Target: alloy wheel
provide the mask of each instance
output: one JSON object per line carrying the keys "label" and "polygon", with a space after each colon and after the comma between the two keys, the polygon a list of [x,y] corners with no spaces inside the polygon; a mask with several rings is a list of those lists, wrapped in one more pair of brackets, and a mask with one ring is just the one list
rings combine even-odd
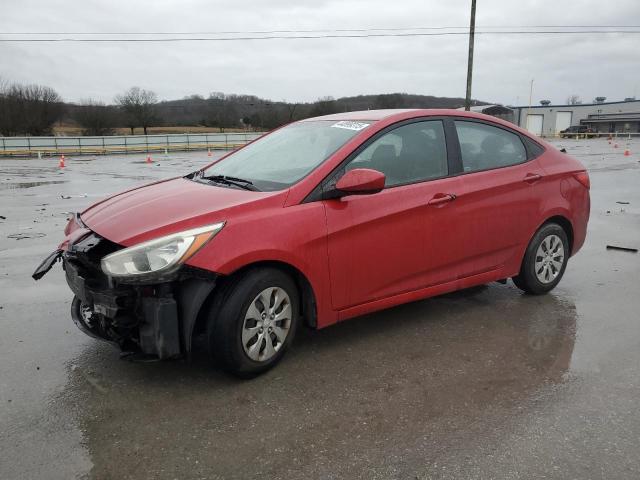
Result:
{"label": "alloy wheel", "polygon": [[563,242],[559,236],[553,234],[544,238],[540,244],[536,252],[534,267],[536,277],[541,283],[546,284],[553,282],[557,278],[561,271],[564,263],[564,259],[565,255]]}
{"label": "alloy wheel", "polygon": [[285,290],[279,287],[271,287],[265,289],[256,296],[249,306],[245,315],[242,331],[242,343],[244,351],[250,359],[259,362],[269,361],[282,347],[290,330],[292,318],[292,310],[290,297]]}

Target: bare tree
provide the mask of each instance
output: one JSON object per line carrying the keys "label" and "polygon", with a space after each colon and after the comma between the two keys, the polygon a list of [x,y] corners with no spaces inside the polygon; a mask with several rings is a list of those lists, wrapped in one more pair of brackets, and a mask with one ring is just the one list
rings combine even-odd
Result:
{"label": "bare tree", "polygon": [[234,95],[226,95],[220,92],[212,92],[207,101],[207,115],[206,122],[208,125],[218,127],[222,133],[226,127],[236,127],[239,121],[240,115],[237,108],[238,100]]}
{"label": "bare tree", "polygon": [[8,95],[9,89],[9,84],[7,80],[1,77],[0,78],[0,135],[9,135],[10,129],[11,124],[9,118],[9,99]]}
{"label": "bare tree", "polygon": [[39,85],[24,85],[14,84],[10,85],[5,81],[0,86],[0,132],[5,135],[43,135],[51,133],[52,126],[62,115],[64,108],[61,97],[52,88]]}
{"label": "bare tree", "polygon": [[313,105],[313,108],[311,109],[310,116],[320,116],[339,112],[339,108],[335,99],[332,96],[320,97]]}
{"label": "bare tree", "polygon": [[147,133],[147,128],[158,121],[156,110],[157,98],[156,94],[152,91],[142,89],[138,87],[132,87],[125,93],[115,97],[115,101],[122,109],[125,113],[127,121],[127,126],[131,129],[131,133],[134,134],[134,128],[139,126],[143,128],[145,136]]}
{"label": "bare tree", "polygon": [[402,94],[398,93],[394,93],[392,94],[381,94],[376,97],[374,104],[374,108],[381,109],[400,108],[404,108],[404,98]]}
{"label": "bare tree", "polygon": [[297,103],[287,103],[283,101],[288,113],[288,122],[292,122],[295,114],[295,112],[299,104]]}
{"label": "bare tree", "polygon": [[572,94],[568,96],[566,100],[566,104],[570,105],[574,105],[581,104],[582,102],[579,96],[580,95]]}
{"label": "bare tree", "polygon": [[91,135],[96,136],[113,135],[117,120],[117,112],[116,107],[108,106],[101,102],[88,99],[83,101],[77,107],[74,114],[74,118],[83,128],[83,135]]}

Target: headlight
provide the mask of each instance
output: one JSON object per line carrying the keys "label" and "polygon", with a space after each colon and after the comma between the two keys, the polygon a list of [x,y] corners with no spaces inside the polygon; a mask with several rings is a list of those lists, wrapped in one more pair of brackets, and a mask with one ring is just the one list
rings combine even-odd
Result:
{"label": "headlight", "polygon": [[120,250],[104,257],[101,262],[101,266],[104,273],[113,277],[135,277],[150,274],[167,274],[172,272],[193,255],[223,228],[224,221],[216,224],[189,230],[162,237]]}

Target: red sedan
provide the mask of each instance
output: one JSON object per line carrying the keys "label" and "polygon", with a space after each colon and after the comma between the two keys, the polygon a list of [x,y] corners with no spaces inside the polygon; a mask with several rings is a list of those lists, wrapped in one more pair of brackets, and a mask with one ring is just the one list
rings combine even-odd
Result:
{"label": "red sedan", "polygon": [[93,205],[69,221],[62,244],[33,274],[37,280],[61,257],[69,286],[75,295],[71,313],[75,323],[87,334],[113,342],[130,355],[171,358],[190,355],[194,335],[206,333],[212,355],[229,371],[246,377],[267,370],[280,360],[301,324],[318,329],[352,317],[455,290],[510,278],[525,292],[542,295],[559,283],[569,260],[583,245],[589,216],[589,178],[583,166],[573,158],[510,123],[484,115],[454,110],[382,110],[345,113],[307,119],[282,127],[194,173],[123,192]]}

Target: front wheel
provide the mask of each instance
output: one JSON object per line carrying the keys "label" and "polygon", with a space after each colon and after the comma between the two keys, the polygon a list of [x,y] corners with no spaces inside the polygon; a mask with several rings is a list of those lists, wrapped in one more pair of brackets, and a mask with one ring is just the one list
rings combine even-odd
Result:
{"label": "front wheel", "polygon": [[218,301],[219,306],[211,311],[208,327],[208,336],[210,351],[214,358],[220,362],[225,370],[242,377],[250,377],[261,373],[271,368],[280,361],[294,337],[299,313],[299,299],[297,287],[292,279],[281,270],[270,268],[249,270],[221,292]]}
{"label": "front wheel", "polygon": [[555,223],[549,223],[542,226],[536,233],[529,244],[525,253],[519,274],[512,279],[517,287],[530,294],[543,294],[553,289],[560,281],[565,271],[569,256],[569,242],[566,233],[562,227]]}

